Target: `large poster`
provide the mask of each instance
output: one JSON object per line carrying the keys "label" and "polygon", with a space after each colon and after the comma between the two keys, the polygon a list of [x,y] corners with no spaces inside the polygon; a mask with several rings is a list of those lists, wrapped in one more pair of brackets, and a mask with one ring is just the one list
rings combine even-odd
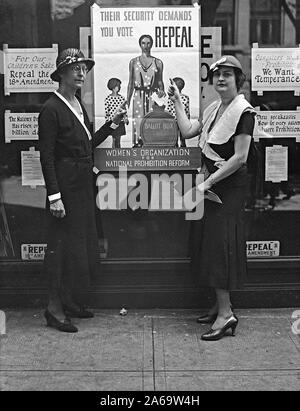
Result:
{"label": "large poster", "polygon": [[[125,123],[120,138],[120,147],[133,147],[138,142],[141,132],[141,124],[144,117],[152,111],[154,106],[163,107],[168,110],[168,102],[167,97],[161,97],[162,92],[167,91],[170,78],[181,78],[184,86],[182,90],[183,98],[187,103],[191,119],[199,119],[201,85],[200,49],[200,38],[201,32],[199,7],[162,7],[158,8],[150,7],[116,9],[118,8],[102,8],[95,4],[92,8],[92,34],[93,56],[96,62],[94,72],[95,106],[95,127],[98,128],[104,121],[109,119],[118,104],[128,100],[128,124]],[[113,147],[113,138],[108,138],[102,145],[108,148]]]}

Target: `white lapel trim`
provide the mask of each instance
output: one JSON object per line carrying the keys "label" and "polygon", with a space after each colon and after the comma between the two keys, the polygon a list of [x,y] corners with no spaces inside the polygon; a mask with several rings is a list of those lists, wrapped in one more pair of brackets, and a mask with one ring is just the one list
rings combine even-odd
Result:
{"label": "white lapel trim", "polygon": [[[77,112],[71,105],[58,91],[54,91],[55,94],[64,102],[77,118],[78,119],[85,130],[86,133],[90,141],[91,139],[92,141],[92,137],[89,131],[84,122],[84,118],[83,116],[83,120]],[[77,99],[75,100],[77,100],[80,107],[81,107],[81,105]]]}
{"label": "white lapel trim", "polygon": [[248,102],[243,95],[237,95],[231,103],[226,109],[218,121],[214,124],[213,128],[209,131],[210,126],[212,122],[215,118],[217,111],[220,107],[221,103],[217,105],[211,117],[208,121],[209,122],[207,131],[208,135],[207,143],[212,144],[222,144],[226,143],[229,139],[235,132],[237,126],[240,120],[242,114],[247,110],[254,111],[252,106]]}
{"label": "white lapel trim", "polygon": [[213,129],[209,131],[211,124],[215,120],[217,112],[222,102],[218,100],[214,102],[204,111],[203,120],[203,127],[199,142],[199,147],[201,148],[204,155],[214,161],[224,161],[212,148],[209,144],[215,144],[220,145],[226,143],[234,133],[242,114],[247,110],[254,112],[253,108],[243,95],[238,95],[225,111],[218,121],[213,127]]}

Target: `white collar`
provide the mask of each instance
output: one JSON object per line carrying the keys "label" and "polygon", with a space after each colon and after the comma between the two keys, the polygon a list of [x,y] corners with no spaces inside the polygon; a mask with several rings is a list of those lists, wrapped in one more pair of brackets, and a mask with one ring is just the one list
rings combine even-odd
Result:
{"label": "white collar", "polygon": [[[63,97],[58,91],[54,91],[54,92],[68,107],[80,122],[83,127],[84,128],[89,139],[90,141],[92,138],[90,132],[86,126],[84,122],[84,116],[81,117],[78,113],[72,106],[68,101],[68,100]],[[76,99],[80,107],[82,107],[81,106],[78,100]]]}
{"label": "white collar", "polygon": [[240,120],[241,115],[246,111],[254,112],[253,108],[242,94],[236,96],[226,109],[218,121],[214,125],[212,129],[210,129],[211,124],[215,119],[217,112],[221,105],[221,102],[217,102],[209,107],[204,115],[205,124],[203,131],[207,133],[206,139],[209,144],[222,144],[226,143],[235,132],[238,124]]}
{"label": "white collar", "polygon": [[200,138],[199,145],[205,155],[212,160],[217,161],[224,161],[212,148],[209,144],[214,144],[219,145],[227,143],[230,138],[234,135],[241,116],[246,111],[254,112],[253,108],[243,95],[237,95],[235,98],[227,108],[214,127],[210,130],[211,125],[215,119],[218,110],[221,104],[221,101],[215,101],[204,111],[203,120],[203,129]]}

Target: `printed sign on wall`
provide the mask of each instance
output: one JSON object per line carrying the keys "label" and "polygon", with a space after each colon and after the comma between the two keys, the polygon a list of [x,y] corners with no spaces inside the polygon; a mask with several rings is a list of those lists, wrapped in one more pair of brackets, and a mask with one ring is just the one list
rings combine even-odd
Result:
{"label": "printed sign on wall", "polygon": [[22,180],[22,186],[29,186],[34,187],[39,186],[45,184],[41,166],[40,159],[40,152],[35,150],[32,148],[28,151],[21,151],[21,158]]}
{"label": "printed sign on wall", "polygon": [[300,48],[262,48],[254,47],[252,50],[252,90],[261,94],[265,91],[294,91],[296,95],[300,95]]}
{"label": "printed sign on wall", "polygon": [[5,142],[8,143],[15,140],[38,140],[38,117],[39,113],[12,113],[9,111],[5,111]]}
{"label": "printed sign on wall", "polygon": [[276,145],[271,147],[266,147],[265,176],[265,181],[270,181],[275,183],[279,183],[284,181],[288,181],[288,147],[278,146]]}
{"label": "printed sign on wall", "polygon": [[37,261],[45,259],[44,258],[47,247],[47,244],[22,244],[21,247],[21,256],[22,260],[33,260]]}
{"label": "printed sign on wall", "polygon": [[247,257],[250,258],[256,258],[275,257],[279,257],[280,255],[280,242],[278,241],[247,241],[246,245],[247,253]]}
{"label": "printed sign on wall", "polygon": [[52,92],[57,88],[57,84],[51,80],[50,75],[55,69],[58,50],[58,46],[56,44],[51,48],[9,48],[5,44],[3,48],[4,54],[4,89],[5,95],[10,95],[10,93],[23,93],[46,92]]}
{"label": "printed sign on wall", "polygon": [[257,112],[255,127],[254,132],[254,139],[257,140],[260,138],[296,138],[297,141],[300,141],[300,111],[263,111],[261,112]]}

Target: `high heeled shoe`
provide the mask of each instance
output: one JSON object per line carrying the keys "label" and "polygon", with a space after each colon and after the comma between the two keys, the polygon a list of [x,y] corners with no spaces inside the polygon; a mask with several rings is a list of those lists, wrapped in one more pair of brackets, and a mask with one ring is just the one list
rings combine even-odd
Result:
{"label": "high heeled shoe", "polygon": [[219,340],[224,337],[227,331],[231,329],[232,335],[233,336],[235,336],[235,331],[239,321],[237,317],[234,315],[228,319],[223,327],[219,329],[215,330],[210,330],[206,333],[201,336],[201,339],[205,341],[215,341]]}
{"label": "high heeled shoe", "polygon": [[94,314],[90,311],[86,310],[84,307],[80,306],[79,305],[79,309],[75,309],[66,305],[63,305],[63,308],[67,316],[68,316],[71,318],[89,319],[94,317]]}
{"label": "high heeled shoe", "polygon": [[218,314],[216,313],[214,314],[208,314],[198,317],[196,321],[200,324],[209,324],[215,322],[215,321],[217,318]]}
{"label": "high heeled shoe", "polygon": [[[202,324],[210,324],[215,322],[218,316],[218,311],[217,313],[211,314],[206,314],[197,318],[197,323]],[[233,306],[234,305],[230,304],[230,307],[232,311],[234,310]]]}
{"label": "high heeled shoe", "polygon": [[56,329],[62,332],[73,333],[79,332],[78,331],[77,327],[74,326],[68,318],[67,318],[62,322],[57,319],[47,308],[45,312],[44,311],[44,316],[46,320],[48,328],[49,327],[51,327]]}

